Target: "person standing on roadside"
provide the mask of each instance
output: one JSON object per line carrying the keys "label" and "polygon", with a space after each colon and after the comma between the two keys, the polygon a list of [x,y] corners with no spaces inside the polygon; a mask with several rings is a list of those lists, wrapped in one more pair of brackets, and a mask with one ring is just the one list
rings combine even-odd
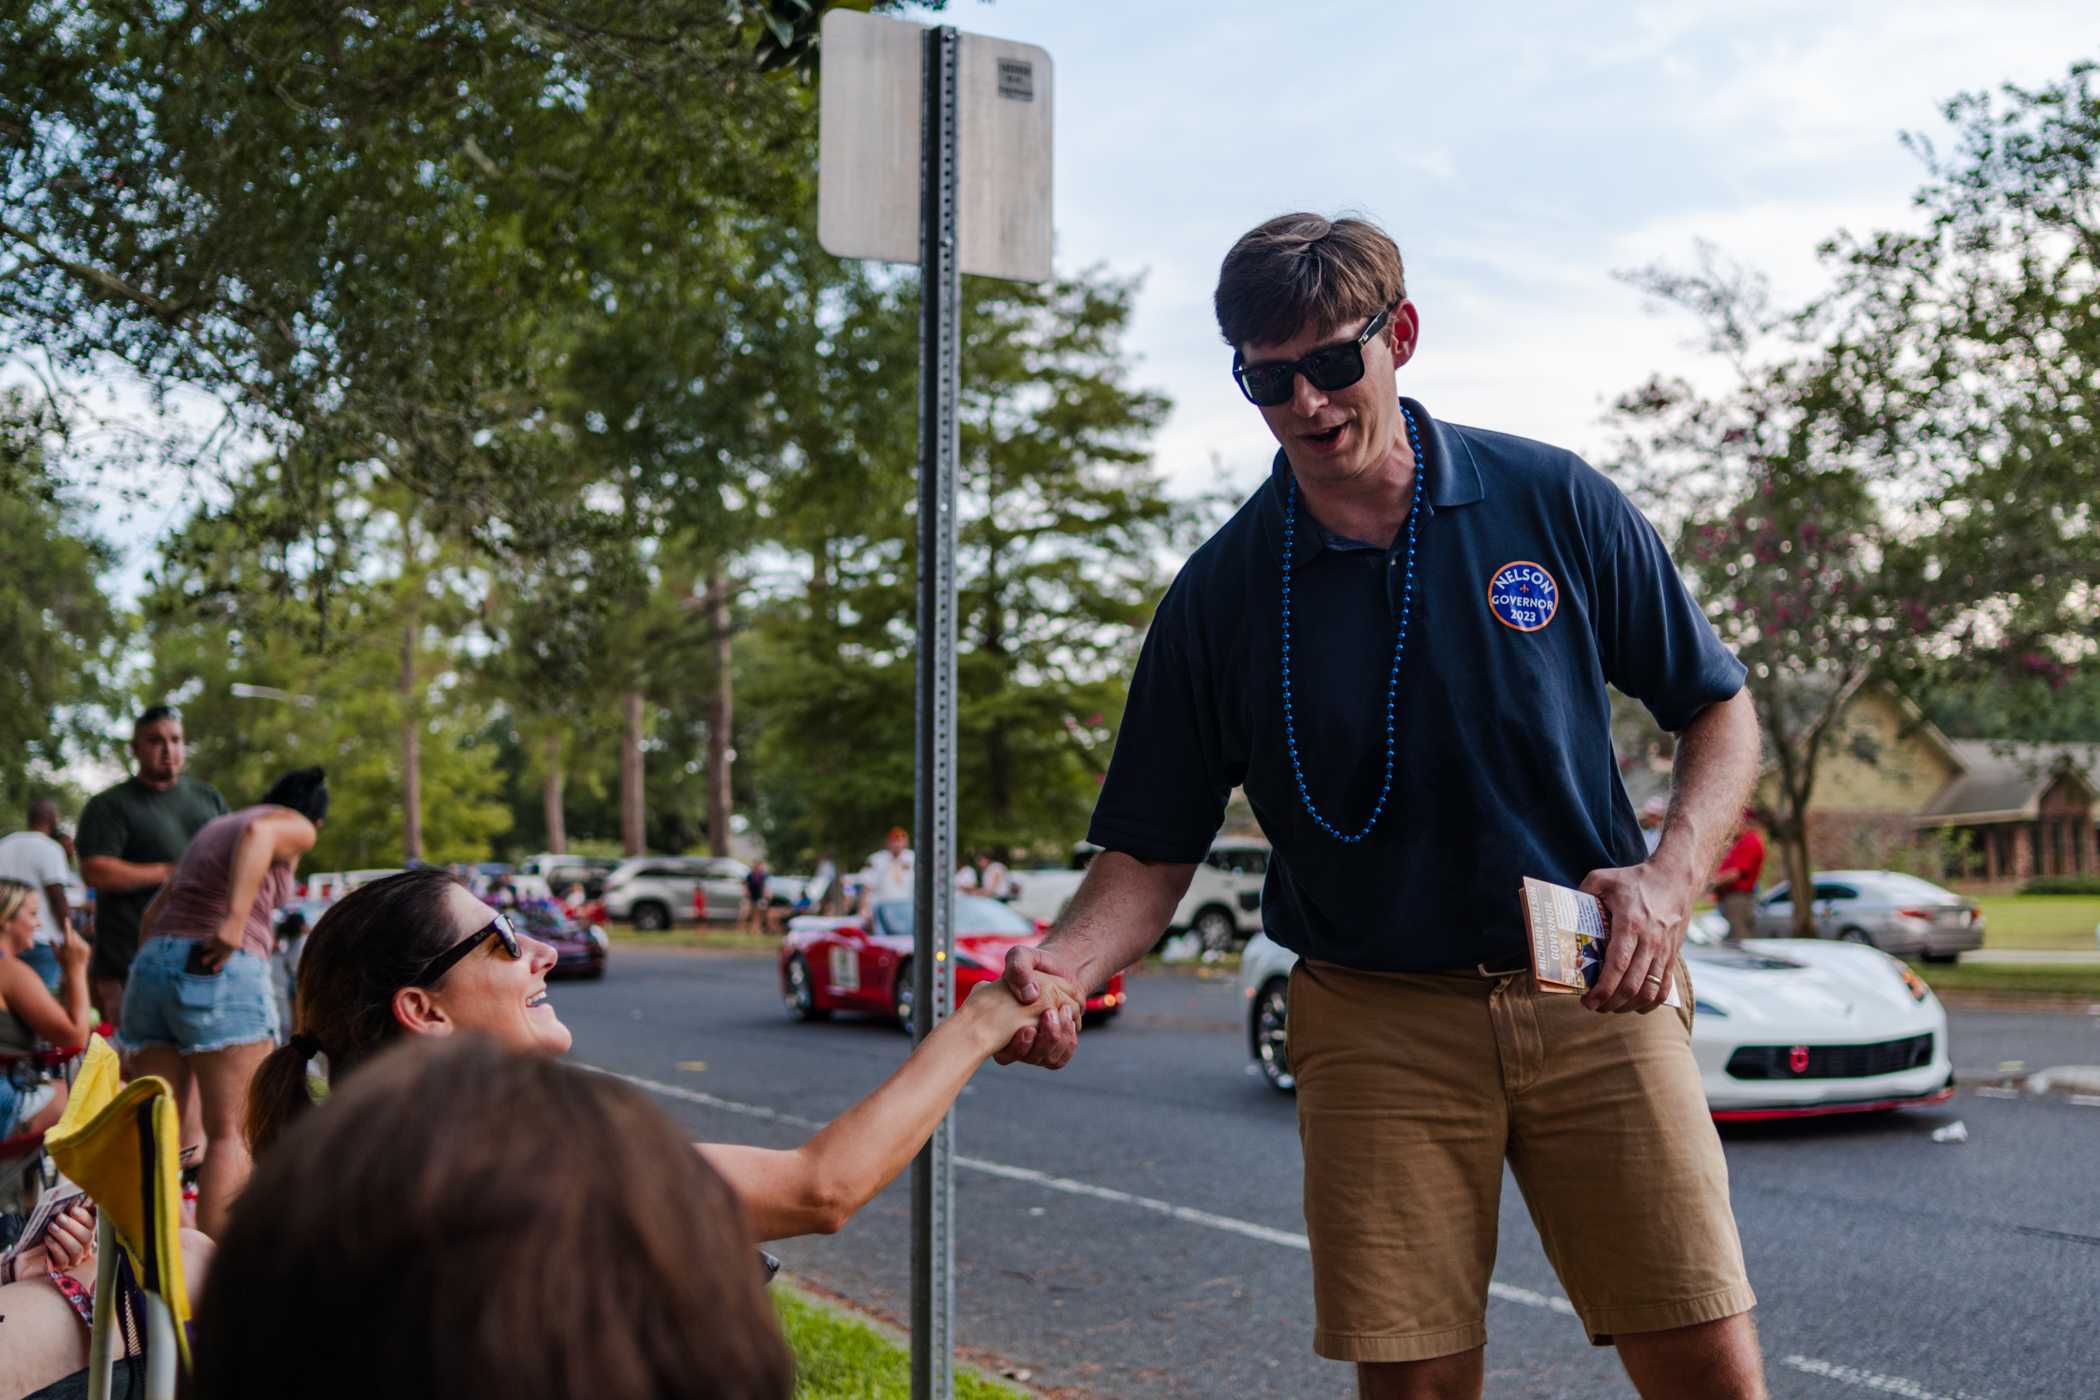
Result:
{"label": "person standing on roadside", "polygon": [[314,845],[329,802],[324,770],[314,766],[284,774],[258,804],[212,820],[198,832],[143,917],[142,939],[127,986],[117,1038],[136,1075],[158,1075],[172,1085],[185,1110],[193,1095],[199,1100],[206,1151],[198,1186],[198,1228],[216,1239],[248,1174],[251,1162],[243,1133],[249,1085],[256,1068],[275,1046],[281,1028],[272,965],[276,934],[273,913],[294,898],[296,864]]}
{"label": "person standing on roadside", "polygon": [[1650,796],[1642,805],[1639,817],[1644,845],[1649,855],[1653,855],[1661,843],[1664,822],[1668,812],[1668,797],[1663,795]]}
{"label": "person standing on roadside", "polygon": [[738,931],[756,934],[769,932],[768,896],[769,888],[769,874],[766,862],[762,858],[751,863],[743,882],[743,897],[738,920]]}
{"label": "person standing on roadside", "polygon": [[[1242,787],[1273,847],[1261,909],[1267,934],[1301,956],[1290,980],[1287,1059],[1296,1082],[1319,1355],[1355,1363],[1364,1397],[1479,1397],[1504,1168],[1512,1168],[1567,1295],[1593,1344],[1611,1344],[1648,1400],[1756,1400],[1766,1392],[1724,1159],[1690,1045],[1691,993],[1679,953],[1695,895],[1755,778],[1760,745],[1745,673],[1690,597],[1657,533],[1611,482],[1564,449],[1439,420],[1395,388],[1422,335],[1394,242],[1368,221],[1292,214],[1250,230],[1224,258],[1214,302],[1238,386],[1280,445],[1267,482],[1186,564],[1154,614],[1088,838],[1101,847],[1066,913],[1040,947],[1012,950],[1004,978],[1023,999],[1044,970],[1089,988],[1144,954],[1165,927],[1222,823],[1233,788]],[[1612,935],[1599,982],[1583,996],[1541,994],[1530,976],[1518,889],[1524,876],[1581,886],[1612,911]],[[1651,857],[1618,774],[1607,683],[1642,702],[1677,742],[1672,803]],[[1018,1034],[999,1058],[1059,1067],[1076,1051],[1077,1032],[1047,1021]],[[1685,1009],[1653,1013],[1676,983]]]}
{"label": "person standing on roadside", "polygon": [[979,879],[978,892],[988,898],[1004,901],[1010,899],[1013,893],[1009,869],[996,853],[988,849],[980,852],[978,857]]}
{"label": "person standing on roadside", "polygon": [[179,712],[169,705],[155,705],[140,714],[130,744],[137,766],[132,777],[91,797],[83,811],[76,838],[82,881],[96,893],[96,923],[90,978],[97,1007],[105,1018],[115,1020],[122,1005],[124,985],[139,946],[141,916],[170,875],[194,835],[208,822],[227,813],[227,804],[217,790],[186,775],[186,737]]}
{"label": "person standing on roadside", "polygon": [[59,954],[72,917],[67,889],[69,874],[66,850],[58,837],[58,809],[50,799],[36,799],[28,805],[26,830],[0,838],[0,879],[12,879],[35,889],[37,926],[31,945],[20,955],[55,994],[59,989],[61,972]]}
{"label": "person standing on roadside", "polygon": [[1740,831],[1722,859],[1716,871],[1712,888],[1720,911],[1727,920],[1729,939],[1738,941],[1755,936],[1755,896],[1767,851],[1753,812],[1747,808],[1743,811]]}
{"label": "person standing on roadside", "polygon": [[807,899],[813,913],[823,916],[835,915],[843,905],[840,874],[832,852],[827,849],[820,852],[816,868],[808,887]]}
{"label": "person standing on roadside", "polygon": [[908,832],[899,825],[890,829],[886,836],[884,849],[871,854],[862,872],[857,912],[864,916],[878,903],[895,900],[911,900],[915,892],[914,857]]}

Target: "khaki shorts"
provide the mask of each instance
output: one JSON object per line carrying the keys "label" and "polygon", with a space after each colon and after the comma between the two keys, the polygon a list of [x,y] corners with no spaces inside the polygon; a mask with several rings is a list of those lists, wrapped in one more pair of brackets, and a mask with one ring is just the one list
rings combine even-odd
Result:
{"label": "khaki shorts", "polygon": [[1676,970],[1685,1011],[1665,1007],[1645,1016],[1589,1012],[1574,994],[1536,992],[1529,973],[1493,979],[1473,974],[1382,974],[1301,961],[1290,981],[1287,1054],[1295,1079],[1304,1161],[1304,1201],[1314,1268],[1317,1354],[1344,1361],[1401,1363],[1482,1347],[1506,1158],[1519,1184],[1547,1254],[1593,1343],[1607,1344],[1614,1334],[1670,1329],[1731,1317],[1754,1306],[1729,1200],[1726,1165],[1690,1049],[1691,987],[1681,961]]}

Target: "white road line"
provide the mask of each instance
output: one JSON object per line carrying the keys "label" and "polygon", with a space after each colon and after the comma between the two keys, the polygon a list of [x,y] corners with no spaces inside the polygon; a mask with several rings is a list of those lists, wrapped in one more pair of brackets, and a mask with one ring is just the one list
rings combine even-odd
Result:
{"label": "white road line", "polygon": [[[958,1155],[955,1160],[957,1167],[1070,1195],[1119,1204],[1264,1243],[1310,1252],[1306,1235],[1009,1164]],[[1799,1371],[1858,1388],[1898,1396],[1906,1400],[1987,1400],[1967,1392],[1939,1393],[1917,1382],[1800,1355],[1788,1355],[1780,1363]],[[618,1079],[661,1096],[751,1118],[814,1129],[822,1123],[765,1106],[742,1103],[692,1089],[573,1061],[574,1066]],[[1489,1285],[1490,1296],[1511,1303],[1575,1317],[1575,1308],[1566,1298],[1496,1281]]]}
{"label": "white road line", "polygon": [[1827,1362],[1799,1355],[1790,1355],[1782,1358],[1781,1364],[1797,1371],[1880,1393],[1895,1395],[1908,1400],[1985,1400],[1965,1390],[1946,1393],[1934,1391],[1918,1382]]}
{"label": "white road line", "polygon": [[2100,1107],[2100,1095],[2074,1094],[2068,1096],[2068,1102],[2075,1106],[2094,1107]]}

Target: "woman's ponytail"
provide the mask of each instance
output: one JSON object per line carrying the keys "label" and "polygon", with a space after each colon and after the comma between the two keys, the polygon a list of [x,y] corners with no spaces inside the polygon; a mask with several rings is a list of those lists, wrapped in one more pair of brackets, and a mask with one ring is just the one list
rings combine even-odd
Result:
{"label": "woman's ponytail", "polygon": [[309,1063],[317,1049],[307,1036],[300,1035],[273,1050],[258,1067],[251,1082],[247,1103],[246,1134],[251,1154],[259,1159],[314,1104],[308,1079]]}

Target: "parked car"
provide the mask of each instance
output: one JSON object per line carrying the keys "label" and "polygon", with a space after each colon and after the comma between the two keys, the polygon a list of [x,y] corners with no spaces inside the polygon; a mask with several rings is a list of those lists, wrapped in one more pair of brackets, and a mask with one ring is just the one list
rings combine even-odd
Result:
{"label": "parked car", "polygon": [[[1981,947],[1986,923],[1974,901],[1917,877],[1895,871],[1842,870],[1816,873],[1813,884],[1812,917],[1817,936],[1865,944],[1897,956],[1920,956],[1931,962],[1954,962],[1961,952]],[[1756,932],[1765,937],[1790,937],[1793,928],[1794,908],[1790,884],[1781,881],[1759,899],[1756,909]]]}
{"label": "parked car", "polygon": [[[749,869],[741,862],[728,858],[644,856],[623,861],[606,877],[602,898],[608,918],[633,921],[638,930],[666,930],[680,911],[695,909],[704,920],[734,920],[743,898],[743,880]],[[705,894],[696,905],[695,894]]]}
{"label": "parked car", "polygon": [[[779,954],[782,999],[790,1017],[819,1021],[840,1010],[869,1012],[911,1025],[913,1002],[914,909],[910,900],[877,903],[866,918],[803,916],[791,920]],[[977,984],[999,978],[1009,948],[1038,943],[1048,925],[1021,917],[999,901],[966,894],[955,899],[956,953],[952,969],[957,1004]],[[1086,1020],[1093,1025],[1111,1020],[1126,1003],[1123,974],[1119,971],[1087,996]]]}
{"label": "parked car", "polygon": [[607,876],[620,865],[620,861],[608,858],[541,853],[528,857],[518,864],[518,875],[540,877],[557,898],[573,885],[582,885],[587,900],[597,900],[602,896]]}
{"label": "parked car", "polygon": [[[1908,966],[1887,954],[1857,944],[1794,939],[1725,943],[1716,916],[1703,916],[1688,936],[1684,955],[1695,997],[1691,1041],[1711,1114],[1719,1122],[1876,1111],[1943,1102],[1954,1093],[1945,1011],[1924,981]],[[1288,982],[1297,955],[1259,935],[1242,955],[1242,982],[1249,1053],[1268,1084],[1284,1092],[1295,1088],[1287,1054]]]}
{"label": "parked car", "polygon": [[[1196,870],[1169,923],[1168,935],[1190,929],[1197,934],[1205,951],[1226,951],[1236,941],[1260,932],[1262,890],[1270,856],[1270,844],[1259,838],[1218,836]],[[1011,874],[1018,890],[1010,905],[1024,916],[1053,922],[1061,917],[1084,876],[1084,868],[1100,848],[1084,843],[1074,847],[1068,870],[1024,870]]]}
{"label": "parked car", "polygon": [[368,868],[346,871],[319,872],[306,875],[301,897],[330,903],[364,884],[404,872],[402,868]]}
{"label": "parked car", "polygon": [[601,927],[569,916],[556,905],[545,901],[523,905],[512,913],[524,933],[554,948],[558,960],[550,975],[595,978],[603,978],[609,953],[609,938]]}

